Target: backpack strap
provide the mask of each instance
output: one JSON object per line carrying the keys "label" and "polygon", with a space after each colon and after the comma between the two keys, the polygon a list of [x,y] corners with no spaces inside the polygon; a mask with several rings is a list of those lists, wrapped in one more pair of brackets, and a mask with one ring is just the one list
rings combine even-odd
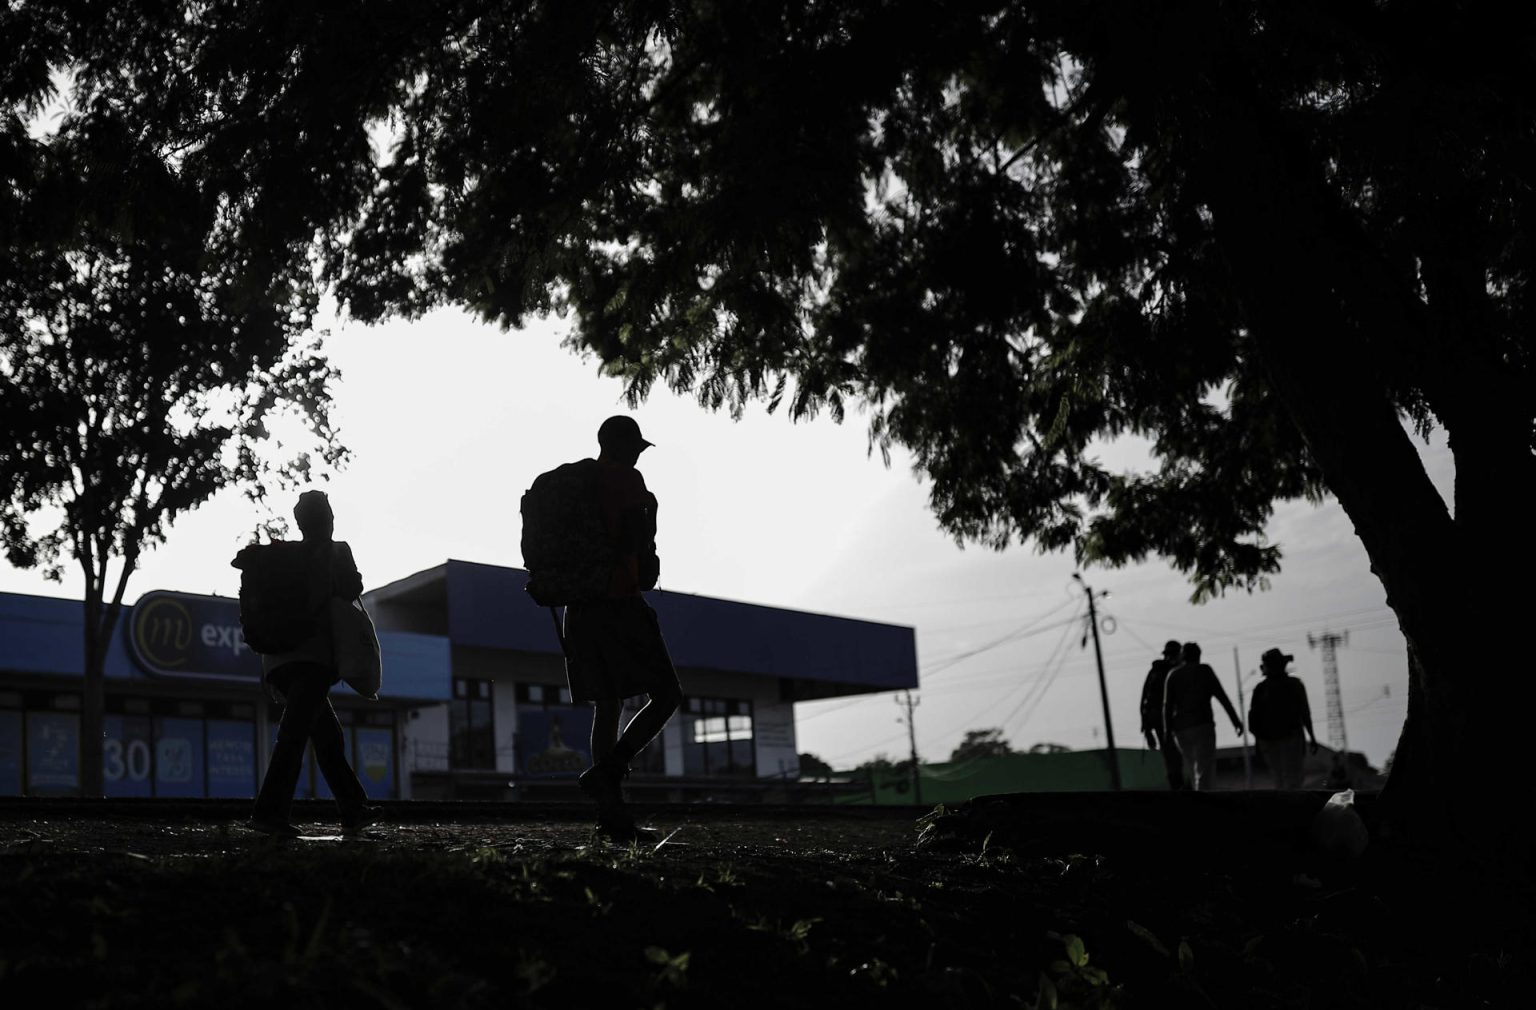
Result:
{"label": "backpack strap", "polygon": [[555,632],[561,647],[562,652],[568,659],[570,654],[567,643],[557,611],[556,607],[552,606],[548,608],[554,625]]}

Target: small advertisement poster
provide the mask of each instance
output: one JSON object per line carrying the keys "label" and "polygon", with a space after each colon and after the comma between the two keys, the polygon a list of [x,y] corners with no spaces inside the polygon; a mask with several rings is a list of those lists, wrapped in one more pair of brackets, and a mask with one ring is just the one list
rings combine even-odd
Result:
{"label": "small advertisement poster", "polygon": [[390,799],[394,792],[394,735],[392,729],[376,727],[359,727],[356,733],[356,771],[367,795],[373,799]]}
{"label": "small advertisement poster", "polygon": [[209,797],[246,798],[255,796],[255,730],[253,722],[241,720],[209,719],[206,724],[207,738],[207,793]]}
{"label": "small advertisement poster", "polygon": [[203,720],[195,718],[176,718],[166,717],[155,719],[155,794],[159,797],[202,797],[204,793],[203,766]]}
{"label": "small advertisement poster", "polygon": [[527,776],[552,778],[577,776],[591,764],[589,743],[593,716],[591,706],[553,706],[545,709],[519,710],[518,717],[517,755],[518,771]]}
{"label": "small advertisement poster", "polygon": [[79,717],[73,713],[29,712],[27,716],[27,747],[28,791],[32,793],[54,793],[77,790],[79,786]]}

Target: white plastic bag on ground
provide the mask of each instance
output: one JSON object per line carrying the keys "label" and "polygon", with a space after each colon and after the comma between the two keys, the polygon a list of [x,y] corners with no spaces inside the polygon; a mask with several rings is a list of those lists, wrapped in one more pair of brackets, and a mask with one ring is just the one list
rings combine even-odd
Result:
{"label": "white plastic bag on ground", "polygon": [[1354,805],[1355,796],[1353,789],[1346,789],[1332,795],[1313,819],[1311,830],[1312,841],[1321,851],[1339,857],[1356,858],[1363,852],[1369,842],[1369,832]]}

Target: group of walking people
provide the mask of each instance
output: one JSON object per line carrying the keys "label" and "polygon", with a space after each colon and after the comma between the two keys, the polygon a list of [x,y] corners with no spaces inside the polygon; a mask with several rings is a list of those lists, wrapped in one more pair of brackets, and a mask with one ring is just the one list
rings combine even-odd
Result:
{"label": "group of walking people", "polygon": [[[590,767],[578,777],[579,788],[597,804],[597,830],[612,841],[644,841],[651,832],[636,825],[626,808],[622,787],[632,761],[660,732],[682,703],[682,690],[655,613],[641,594],[655,585],[660,571],[654,544],[656,503],[635,463],[650,445],[633,419],[619,414],[604,421],[598,430],[599,455],[541,476],[524,500],[524,554],[532,576],[528,590],[536,603],[564,606],[564,619],[556,621],[572,700],[594,705]],[[303,540],[249,545],[231,563],[241,570],[241,622],[246,643],[262,656],[264,681],[272,697],[284,706],[277,738],[248,826],[271,836],[297,836],[289,814],[306,747],[313,744],[316,763],[339,806],[343,833],[359,833],[377,818],[345,753],[344,736],[328,693],[342,678],[349,606],[361,609],[362,582],[348,544],[333,539],[334,515],[324,492],[306,491],[293,511]],[[529,499],[547,485],[556,498],[537,521],[531,521]],[[624,699],[645,695],[647,703],[620,729]]]}
{"label": "group of walking people", "polygon": [[[594,705],[589,768],[578,777],[579,787],[597,804],[599,832],[612,839],[633,842],[647,836],[626,811],[622,787],[632,761],[656,737],[680,706],[683,694],[655,613],[641,594],[655,586],[660,571],[655,549],[656,503],[635,464],[650,445],[632,418],[620,415],[605,420],[598,430],[600,455],[541,475],[524,499],[524,551],[533,602],[566,610],[556,622],[572,700]],[[340,808],[343,831],[361,831],[376,819],[346,755],[342,730],[328,693],[343,677],[338,664],[338,612],[344,620],[363,588],[349,545],[333,539],[334,515],[324,492],[302,494],[294,511],[303,542],[249,546],[233,562],[242,571],[241,618],[247,643],[262,656],[265,683],[285,706],[276,742],[249,825],[267,834],[296,835],[289,812],[306,745],[313,744],[316,762]],[[1244,724],[1197,644],[1169,641],[1147,675],[1140,704],[1146,745],[1163,754],[1170,788],[1204,790],[1214,787],[1215,729],[1212,701],[1219,703],[1241,736]],[[1248,722],[1278,789],[1301,787],[1306,733],[1317,750],[1305,687],[1285,670],[1293,657],[1271,648],[1261,659],[1265,680],[1256,688]],[[648,702],[620,729],[624,699],[642,694]]]}
{"label": "group of walking people", "polygon": [[[1144,683],[1141,704],[1142,729],[1148,748],[1162,752],[1170,790],[1208,790],[1214,787],[1216,729],[1212,702],[1220,703],[1239,737],[1245,732],[1243,722],[1211,667],[1201,661],[1202,650],[1197,643],[1166,642],[1162,656],[1154,661]],[[1262,681],[1254,690],[1247,723],[1277,790],[1301,788],[1309,739],[1312,754],[1318,750],[1305,685],[1286,671],[1294,656],[1272,647],[1261,658]]]}

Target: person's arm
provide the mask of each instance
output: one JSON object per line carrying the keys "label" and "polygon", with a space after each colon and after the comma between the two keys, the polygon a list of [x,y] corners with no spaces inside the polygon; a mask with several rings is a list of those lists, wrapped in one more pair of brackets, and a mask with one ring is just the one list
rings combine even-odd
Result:
{"label": "person's arm", "polygon": [[1318,744],[1313,726],[1308,697],[1304,683],[1298,678],[1292,678],[1295,682],[1295,689],[1298,694],[1302,716],[1303,725],[1310,742],[1310,751],[1315,754],[1318,749]]}
{"label": "person's arm", "polygon": [[1174,681],[1181,671],[1177,668],[1169,671],[1165,678],[1162,705],[1162,724],[1164,741],[1170,739],[1172,732],[1172,724],[1175,711],[1173,691]]}
{"label": "person's arm", "polygon": [[1220,680],[1208,665],[1206,669],[1213,694],[1229,716],[1236,732],[1240,737],[1243,733],[1243,723],[1222,686]]}
{"label": "person's arm", "polygon": [[1158,701],[1155,697],[1154,683],[1157,670],[1155,665],[1145,679],[1140,703],[1141,727],[1148,749],[1158,750],[1156,732],[1156,717],[1158,713]]}
{"label": "person's arm", "polygon": [[363,584],[349,545],[342,540],[334,543],[332,592],[333,596],[349,600],[359,597],[363,590]]}

